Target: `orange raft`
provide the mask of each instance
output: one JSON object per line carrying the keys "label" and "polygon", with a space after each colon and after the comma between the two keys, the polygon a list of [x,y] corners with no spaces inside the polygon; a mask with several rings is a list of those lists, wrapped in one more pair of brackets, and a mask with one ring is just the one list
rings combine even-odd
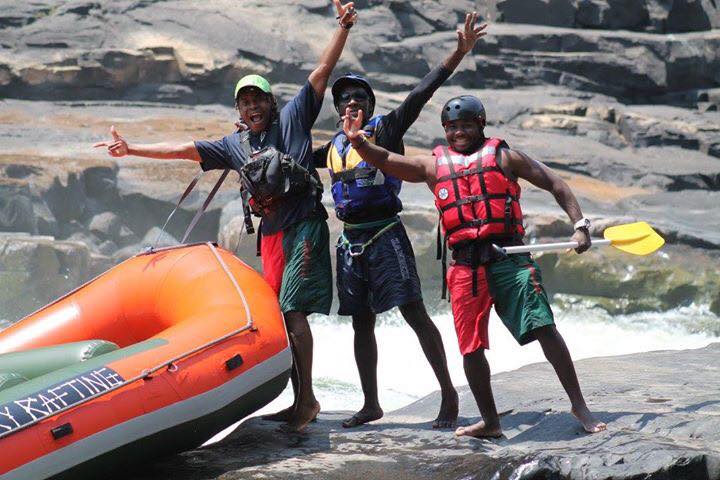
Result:
{"label": "orange raft", "polygon": [[0,333],[0,374],[3,363],[30,364],[17,356],[48,358],[48,353],[89,340],[112,346],[96,357],[55,368],[43,359],[38,377],[24,378],[21,373],[5,372],[13,382],[0,387],[0,473],[3,479],[38,479],[104,475],[113,464],[130,465],[145,459],[196,447],[227,426],[271,402],[286,386],[291,366],[291,351],[276,295],[262,277],[230,253],[209,243],[163,249],[135,256]]}

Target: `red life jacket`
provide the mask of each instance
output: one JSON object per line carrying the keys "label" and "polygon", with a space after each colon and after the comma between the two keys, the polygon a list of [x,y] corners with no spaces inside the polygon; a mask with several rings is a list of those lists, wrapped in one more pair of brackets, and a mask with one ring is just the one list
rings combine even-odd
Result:
{"label": "red life jacket", "polygon": [[520,238],[524,235],[523,218],[519,201],[521,189],[518,183],[506,177],[499,165],[497,158],[499,148],[508,146],[502,139],[489,138],[478,151],[469,155],[463,155],[443,146],[438,146],[432,151],[436,158],[437,183],[434,189],[436,207],[440,213],[440,220],[447,244],[452,248],[462,242],[497,239]]}

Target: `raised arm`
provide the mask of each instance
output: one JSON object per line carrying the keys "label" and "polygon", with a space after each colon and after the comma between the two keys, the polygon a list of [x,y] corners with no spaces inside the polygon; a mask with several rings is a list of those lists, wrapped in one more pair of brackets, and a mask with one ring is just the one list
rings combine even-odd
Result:
{"label": "raised arm", "polygon": [[114,157],[121,157],[130,155],[148,158],[161,159],[185,159],[200,162],[201,158],[194,142],[190,142],[179,144],[158,143],[154,144],[130,144],[122,137],[118,133],[114,125],[109,128],[113,140],[95,143],[93,148],[103,147],[107,147],[108,154]]}
{"label": "raised arm", "polygon": [[475,12],[466,14],[464,29],[457,29],[458,41],[455,50],[437,67],[426,74],[420,82],[397,108],[388,114],[389,128],[395,127],[391,134],[401,138],[404,134],[417,119],[426,103],[430,100],[436,91],[452,74],[466,54],[471,51],[479,39],[487,34],[483,31],[488,25],[476,26],[478,14]]}
{"label": "raised arm", "polygon": [[349,107],[343,118],[343,128],[347,137],[357,153],[367,162],[386,173],[402,180],[415,183],[425,182],[432,187],[435,182],[435,174],[434,161],[432,157],[409,157],[393,153],[381,147],[375,145],[367,141],[362,131],[364,113],[360,109],[356,118],[352,118]]}
{"label": "raised arm", "polygon": [[[504,171],[512,177],[524,179],[536,186],[551,193],[560,207],[565,211],[573,224],[583,217],[580,206],[573,192],[562,178],[545,165],[521,152],[505,148],[501,150],[501,163]],[[577,241],[580,246],[576,250],[580,253],[588,249],[591,244],[589,233],[585,230],[577,230],[571,239]]]}
{"label": "raised arm", "polygon": [[318,99],[323,98],[327,86],[328,80],[344,48],[350,29],[357,20],[357,14],[354,8],[354,3],[350,2],[344,5],[341,4],[340,0],[332,0],[335,6],[338,14],[339,24],[333,35],[329,44],[324,51],[316,68],[309,76],[308,79]]}

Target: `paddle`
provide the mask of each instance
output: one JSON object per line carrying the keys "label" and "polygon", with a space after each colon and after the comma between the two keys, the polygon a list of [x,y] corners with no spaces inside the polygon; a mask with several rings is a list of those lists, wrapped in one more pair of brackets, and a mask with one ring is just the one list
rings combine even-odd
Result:
{"label": "paddle", "polygon": [[[592,240],[592,246],[612,246],[622,251],[636,255],[647,255],[654,252],[664,245],[664,239],[645,222],[637,222],[635,223],[619,225],[607,228],[603,233],[604,240]],[[512,247],[496,247],[506,254],[526,253],[530,252],[560,250],[578,247],[577,242],[562,242],[556,243],[527,245]]]}

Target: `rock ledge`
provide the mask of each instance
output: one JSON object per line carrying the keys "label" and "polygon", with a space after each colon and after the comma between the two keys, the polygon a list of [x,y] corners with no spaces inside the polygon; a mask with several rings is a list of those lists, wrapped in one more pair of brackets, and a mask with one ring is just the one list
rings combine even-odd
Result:
{"label": "rock ledge", "polygon": [[[590,407],[610,426],[606,433],[585,435],[568,411],[567,401],[549,364],[537,364],[494,376],[493,385],[506,435],[496,442],[454,437],[450,431],[433,431],[429,425],[439,403],[438,392],[389,414],[381,421],[351,431],[339,426],[345,412],[324,413],[304,434],[290,436],[273,431],[278,425],[255,418],[246,421],[222,442],[177,456],[151,466],[137,479],[274,479],[297,478],[339,479],[506,479],[522,480],[537,479],[668,479],[720,480],[720,400],[716,397],[720,386],[720,342],[702,349],[683,351],[662,351],[578,361],[576,365]],[[460,388],[461,404],[462,423],[474,421],[478,414],[468,388]]]}

